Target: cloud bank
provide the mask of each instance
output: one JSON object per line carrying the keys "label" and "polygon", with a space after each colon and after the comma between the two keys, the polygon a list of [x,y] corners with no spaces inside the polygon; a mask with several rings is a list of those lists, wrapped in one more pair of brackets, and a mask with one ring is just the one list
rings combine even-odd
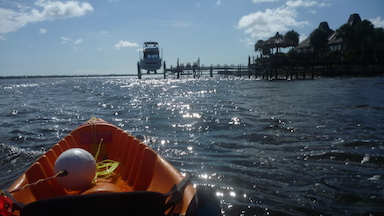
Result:
{"label": "cloud bank", "polygon": [[[321,7],[330,6],[330,4],[313,0],[289,0],[284,2],[281,6],[271,9],[267,9],[264,11],[258,11],[244,16],[238,21],[237,28],[240,29],[244,29],[245,34],[250,34],[252,38],[264,39],[273,36],[277,32],[281,33],[289,30],[292,28],[302,28],[310,24],[306,21],[298,21],[298,15],[297,8],[304,7],[304,8],[317,7]],[[279,2],[279,0],[252,0],[252,2],[256,4],[265,3]],[[316,14],[316,11],[309,9],[306,13]]]}
{"label": "cloud bank", "polygon": [[245,29],[245,33],[250,34],[254,38],[265,38],[273,36],[276,32],[287,31],[291,27],[296,27],[300,28],[310,24],[306,21],[297,21],[296,18],[298,13],[294,8],[286,6],[282,6],[274,9],[267,9],[264,11],[259,11],[243,16],[239,21],[237,25],[238,29]]}
{"label": "cloud bank", "polygon": [[[57,19],[62,19],[82,16],[91,11],[93,11],[93,7],[88,2],[68,1],[64,2],[58,1],[43,0],[39,0],[34,3],[34,8],[31,8],[24,5],[17,5],[17,9],[9,9],[0,8],[0,34],[4,34],[16,31],[21,28],[30,23],[40,22],[43,21]],[[35,8],[41,8],[39,10]]]}

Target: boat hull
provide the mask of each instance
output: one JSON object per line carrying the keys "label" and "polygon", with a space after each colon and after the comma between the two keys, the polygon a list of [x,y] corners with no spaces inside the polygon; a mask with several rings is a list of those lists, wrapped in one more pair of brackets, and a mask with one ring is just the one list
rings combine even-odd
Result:
{"label": "boat hull", "polygon": [[147,70],[150,71],[155,71],[161,68],[161,59],[159,58],[157,59],[143,59],[140,61],[140,65],[141,69]]}

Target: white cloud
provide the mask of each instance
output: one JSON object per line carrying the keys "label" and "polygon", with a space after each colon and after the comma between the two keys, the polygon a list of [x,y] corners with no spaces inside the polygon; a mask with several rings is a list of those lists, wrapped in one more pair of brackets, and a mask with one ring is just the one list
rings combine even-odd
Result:
{"label": "white cloud", "polygon": [[218,0],[216,3],[216,5],[221,5],[221,0]]}
{"label": "white cloud", "polygon": [[301,42],[308,37],[306,34],[300,34],[299,37],[299,44]]}
{"label": "white cloud", "polygon": [[277,32],[283,33],[281,32],[288,31],[290,27],[300,28],[310,24],[305,21],[295,21],[298,13],[295,9],[291,7],[282,6],[274,9],[266,9],[264,12],[260,11],[252,13],[242,17],[239,21],[237,27],[239,29],[245,29],[245,33],[250,34],[254,38],[260,39],[263,38],[268,38],[273,36]]}
{"label": "white cloud", "polygon": [[250,38],[243,38],[245,39],[240,39],[240,42],[244,44],[245,44],[246,47],[253,46],[255,45],[254,39]]}
{"label": "white cloud", "polygon": [[75,41],[74,44],[77,44],[75,45],[80,44],[83,42],[83,39],[79,39]]}
{"label": "white cloud", "polygon": [[308,10],[307,13],[315,15],[317,12],[318,11],[312,10]]}
{"label": "white cloud", "polygon": [[70,38],[66,37],[61,37],[61,40],[62,44],[68,44],[69,46],[73,45],[72,50],[72,52],[78,52],[84,50],[83,48],[82,48],[78,46],[83,42],[83,39],[80,39],[74,40]]}
{"label": "white cloud", "polygon": [[119,41],[118,43],[113,46],[118,49],[119,49],[123,47],[136,47],[140,46],[136,43],[132,43],[127,41],[120,40],[122,41]]}
{"label": "white cloud", "polygon": [[80,39],[74,40],[70,38],[66,37],[61,37],[61,40],[63,44],[65,44],[71,42],[70,44],[78,45],[82,43],[83,41],[83,39]]}
{"label": "white cloud", "polygon": [[287,5],[291,7],[309,7],[314,6],[318,3],[316,1],[304,0],[290,0],[286,2],[286,6]]}
{"label": "white cloud", "polygon": [[384,19],[383,21],[381,17],[377,17],[373,19],[369,19],[369,21],[371,21],[375,28],[379,28],[380,27],[384,28]]}
{"label": "white cloud", "polygon": [[44,0],[39,0],[34,4],[36,5],[44,8],[44,9],[40,14],[37,10],[33,10],[31,11],[36,12],[36,16],[40,16],[43,20],[58,18],[65,18],[76,17],[85,15],[88,11],[93,11],[93,7],[87,2],[82,2],[81,4],[77,1],[68,1],[64,3],[59,1],[52,2],[49,0],[48,1]]}
{"label": "white cloud", "polygon": [[42,28],[40,29],[39,30],[39,34],[44,34],[48,31],[46,29]]}
{"label": "white cloud", "polygon": [[0,22],[2,23],[0,26],[0,34],[3,34],[15,31],[24,26],[29,22],[33,22],[38,21],[33,17],[23,13],[14,11],[13,10],[0,8]]}
{"label": "white cloud", "polygon": [[78,52],[82,50],[83,50],[83,49],[76,46],[74,46],[72,51],[74,52]]}
{"label": "white cloud", "polygon": [[322,7],[327,6],[330,4],[322,3],[317,2],[319,1],[309,0],[290,0],[286,2],[286,5],[292,7],[310,7],[315,6]]}
{"label": "white cloud", "polygon": [[64,44],[72,40],[72,39],[65,37],[61,37],[62,43]]}
{"label": "white cloud", "polygon": [[[33,23],[48,20],[52,20],[58,18],[62,19],[81,16],[85,15],[88,11],[93,11],[93,7],[87,2],[69,1],[64,2],[59,1],[41,0],[37,0],[34,5],[37,7],[31,9],[28,7],[21,4],[17,5],[16,9],[8,9],[0,8],[0,23],[3,23],[0,26],[0,34],[4,34],[15,31],[23,27],[29,23]],[[43,9],[40,12],[38,9],[39,7]]]}

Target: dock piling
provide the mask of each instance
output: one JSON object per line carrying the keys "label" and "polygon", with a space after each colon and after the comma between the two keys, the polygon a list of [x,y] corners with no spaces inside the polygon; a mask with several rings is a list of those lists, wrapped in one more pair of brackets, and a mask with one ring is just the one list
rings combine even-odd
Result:
{"label": "dock piling", "polygon": [[137,63],[137,68],[138,72],[137,70],[138,75],[138,79],[141,79],[142,78],[141,71],[140,62]]}

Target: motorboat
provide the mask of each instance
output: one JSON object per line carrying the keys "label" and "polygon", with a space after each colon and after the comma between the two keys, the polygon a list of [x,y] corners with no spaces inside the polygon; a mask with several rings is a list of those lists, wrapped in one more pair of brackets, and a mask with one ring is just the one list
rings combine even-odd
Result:
{"label": "motorboat", "polygon": [[147,70],[147,73],[150,73],[152,71],[157,74],[157,70],[161,68],[162,62],[159,49],[158,42],[154,42],[150,41],[151,42],[144,42],[143,49],[143,54],[141,59],[140,60],[139,65],[141,69]]}

